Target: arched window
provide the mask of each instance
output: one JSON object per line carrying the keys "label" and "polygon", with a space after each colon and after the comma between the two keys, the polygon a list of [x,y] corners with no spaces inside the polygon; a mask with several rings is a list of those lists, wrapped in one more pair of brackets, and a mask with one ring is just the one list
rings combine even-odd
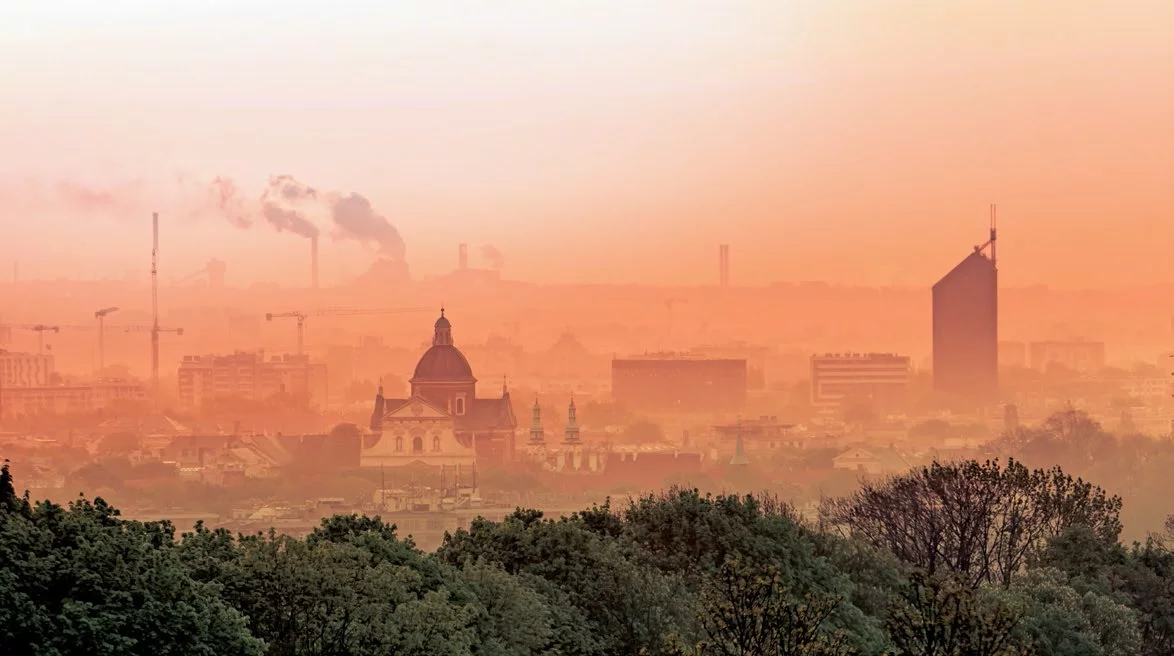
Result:
{"label": "arched window", "polygon": [[413,453],[422,453],[424,449],[422,437],[416,435],[413,439],[412,449]]}
{"label": "arched window", "polygon": [[403,435],[397,435],[395,439],[395,452],[403,452]]}
{"label": "arched window", "polygon": [[465,413],[465,399],[463,395],[456,397],[455,402],[455,414],[462,417]]}
{"label": "arched window", "polygon": [[440,451],[440,437],[434,435],[432,439],[432,451]]}

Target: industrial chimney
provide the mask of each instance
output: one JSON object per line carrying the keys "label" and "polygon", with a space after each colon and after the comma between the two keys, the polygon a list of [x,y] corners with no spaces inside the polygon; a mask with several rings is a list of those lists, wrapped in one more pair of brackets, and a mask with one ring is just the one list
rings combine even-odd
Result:
{"label": "industrial chimney", "polygon": [[458,268],[460,271],[464,271],[468,269],[468,249],[466,243],[459,243]]}
{"label": "industrial chimney", "polygon": [[316,235],[311,237],[311,286],[314,290],[319,288],[319,276],[318,253],[318,238]]}
{"label": "industrial chimney", "polygon": [[729,286],[729,244],[721,244],[719,247],[719,277],[720,285],[723,289]]}

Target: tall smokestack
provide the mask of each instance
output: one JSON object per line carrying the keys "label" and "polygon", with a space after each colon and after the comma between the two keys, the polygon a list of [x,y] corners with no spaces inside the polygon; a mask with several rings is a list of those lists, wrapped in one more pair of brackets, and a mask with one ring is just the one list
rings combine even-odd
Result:
{"label": "tall smokestack", "polygon": [[723,289],[729,286],[729,244],[721,244],[719,247],[719,277],[720,285]]}
{"label": "tall smokestack", "polygon": [[468,266],[468,249],[466,243],[459,243],[458,265],[458,269],[462,271],[467,270]]}
{"label": "tall smokestack", "polygon": [[311,286],[314,290],[319,288],[319,270],[318,247],[318,239],[317,235],[311,236]]}

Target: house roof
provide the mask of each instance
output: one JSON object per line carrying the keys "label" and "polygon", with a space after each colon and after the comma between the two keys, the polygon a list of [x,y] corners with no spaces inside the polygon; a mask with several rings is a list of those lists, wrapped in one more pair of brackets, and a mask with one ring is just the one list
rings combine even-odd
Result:
{"label": "house roof", "polygon": [[839,462],[850,460],[873,460],[884,469],[897,471],[906,469],[910,467],[909,463],[897,452],[891,448],[881,447],[853,447],[836,456],[832,461]]}

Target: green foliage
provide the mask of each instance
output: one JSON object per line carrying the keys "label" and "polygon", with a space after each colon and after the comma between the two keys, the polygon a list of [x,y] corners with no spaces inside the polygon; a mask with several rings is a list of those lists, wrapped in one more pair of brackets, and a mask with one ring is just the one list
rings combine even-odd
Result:
{"label": "green foliage", "polygon": [[680,630],[687,608],[688,597],[673,578],[638,564],[622,541],[605,538],[592,530],[581,519],[543,520],[541,512],[520,509],[499,523],[476,519],[469,530],[447,536],[437,555],[446,564],[466,567],[481,560],[498,565],[510,574],[540,579],[551,603],[563,602],[573,607],[569,615],[580,615],[587,620],[581,630],[560,632],[561,648],[580,653],[635,653],[642,648],[652,649],[659,644],[661,636]]}
{"label": "green foliage", "polygon": [[886,625],[895,646],[891,654],[903,656],[1009,656],[1028,652],[1014,643],[1013,634],[1020,620],[1018,611],[999,599],[984,598],[970,588],[968,582],[949,575],[934,576],[918,572],[912,575],[903,600],[893,605]]}
{"label": "green foliage", "polygon": [[691,650],[680,648],[678,653],[694,653],[701,656],[834,656],[852,653],[841,635],[831,634],[825,628],[825,624],[839,603],[838,598],[810,593],[801,599],[795,598],[785,589],[774,567],[751,568],[731,560],[706,582],[701,595],[698,616],[705,638]]}
{"label": "green foliage", "polygon": [[0,640],[6,654],[261,654],[265,645],[249,633],[244,616],[220,598],[218,586],[194,580],[179,558],[170,524],[125,521],[100,498],[90,502],[81,498],[66,508],[46,502],[33,506],[15,496],[6,465],[0,478]]}
{"label": "green foliage", "polygon": [[1141,635],[1134,612],[1108,596],[1089,591],[1082,594],[1068,584],[1068,576],[1056,569],[1045,568],[1033,570],[1018,578],[1007,590],[993,593],[1022,613],[1022,619],[1015,631],[1015,640],[1021,644],[1032,646],[1037,652],[1057,656],[1125,656],[1141,653]]}
{"label": "green foliage", "polygon": [[[275,534],[237,535],[199,525],[177,541],[171,524],[125,521],[105,500],[79,500],[67,508],[18,496],[7,463],[0,473],[0,652],[18,654],[270,654],[278,656],[361,656],[381,654],[447,654],[477,656],[659,654],[710,656],[822,655],[1001,656],[1031,653],[1071,656],[1167,655],[1174,652],[1174,556],[1158,538],[1126,548],[1118,543],[1120,500],[1059,470],[1031,470],[1015,462],[935,465],[866,488],[826,507],[821,527],[806,525],[790,507],[768,496],[702,495],[695,489],[678,489],[630,500],[621,510],[608,501],[555,521],[521,508],[500,522],[481,519],[449,536],[435,555],[422,552],[381,517],[332,516],[302,539]],[[134,475],[130,464],[111,460],[78,476],[102,481]],[[1087,431],[1078,416],[1055,430]]]}
{"label": "green foliage", "polygon": [[[1125,549],[1121,545],[1106,541],[1085,527],[1074,527],[1050,542],[1047,549],[1037,559],[1040,565],[1056,568],[1068,575],[1070,586],[1084,594],[1093,593],[1101,597],[1108,597],[1127,606],[1135,614],[1137,625],[1141,633],[1141,648],[1137,653],[1155,656],[1174,653],[1174,598],[1169,591],[1174,590],[1174,554],[1160,542],[1153,540]],[[1118,613],[1119,609],[1099,609],[1103,613]]]}

